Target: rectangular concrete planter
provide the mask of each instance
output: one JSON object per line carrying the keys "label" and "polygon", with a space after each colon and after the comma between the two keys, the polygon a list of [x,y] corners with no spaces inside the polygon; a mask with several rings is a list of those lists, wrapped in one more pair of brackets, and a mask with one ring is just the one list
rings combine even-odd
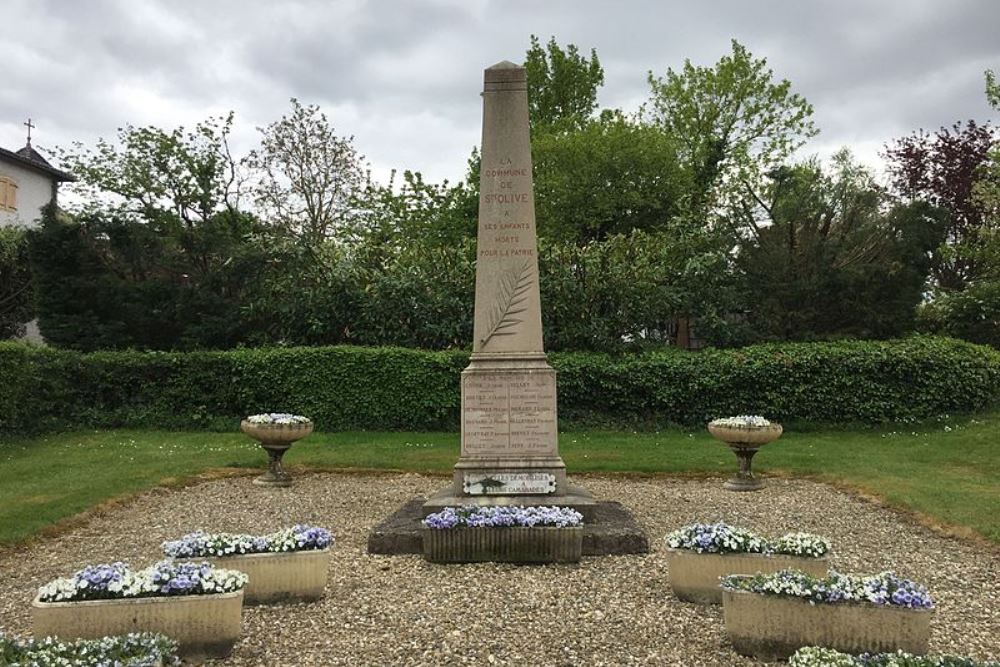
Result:
{"label": "rectangular concrete planter", "polygon": [[36,598],[33,602],[33,633],[36,639],[52,636],[64,639],[91,639],[144,631],[161,633],[177,641],[180,655],[190,658],[227,656],[240,635],[243,594],[241,590],[230,593],[125,599],[61,602],[43,602]]}
{"label": "rectangular concrete planter", "polygon": [[784,569],[797,569],[819,577],[826,576],[829,566],[829,559],[825,556],[817,558],[786,555],[770,555],[751,553],[698,553],[692,550],[667,548],[668,569],[671,587],[675,596],[680,600],[702,604],[722,604],[722,590],[719,584],[721,577],[736,574],[774,573]]}
{"label": "rectangular concrete planter", "polygon": [[249,581],[244,590],[246,604],[270,603],[285,600],[296,600],[313,601],[322,598],[327,578],[330,549],[275,553],[243,554],[219,557],[175,559],[179,561],[209,562],[217,567],[236,570],[248,575]]}
{"label": "rectangular concrete planter", "polygon": [[797,598],[740,591],[723,590],[723,614],[727,633],[736,653],[765,660],[785,659],[803,646],[820,646],[854,654],[866,652],[893,652],[897,650],[920,655],[927,653],[933,610],[874,605],[865,603],[815,603]]}
{"label": "rectangular concrete planter", "polygon": [[423,528],[423,551],[426,560],[438,563],[497,562],[528,563],[561,563],[578,562],[581,558],[583,530],[581,526],[564,528],[552,527],[522,527],[429,529]]}

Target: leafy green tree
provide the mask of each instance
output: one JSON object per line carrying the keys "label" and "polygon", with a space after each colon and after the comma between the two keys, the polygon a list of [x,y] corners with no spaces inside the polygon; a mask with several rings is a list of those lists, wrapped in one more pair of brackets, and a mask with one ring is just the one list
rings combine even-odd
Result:
{"label": "leafy green tree", "polygon": [[540,247],[540,281],[546,349],[556,350],[597,350],[612,351],[649,344],[662,345],[668,340],[670,324],[678,317],[693,317],[703,324],[700,332],[714,344],[730,343],[737,333],[723,315],[733,308],[735,295],[725,253],[703,236],[695,237],[669,232],[648,233],[639,230],[586,244],[542,243]]}
{"label": "leafy green tree", "polygon": [[24,335],[26,323],[34,318],[34,310],[31,274],[29,264],[28,246],[25,230],[17,227],[0,227],[0,340]]}
{"label": "leafy green tree", "polygon": [[169,132],[155,127],[136,127],[128,125],[118,131],[117,143],[100,138],[93,149],[76,142],[71,149],[57,149],[61,162],[80,179],[72,188],[85,199],[85,210],[98,210],[147,221],[171,215],[190,227],[221,212],[236,213],[240,207],[240,178],[237,162],[230,151],[228,142],[234,115],[230,113],[224,117],[202,121],[191,132],[179,127]]}
{"label": "leafy green tree", "polygon": [[[652,231],[664,228],[671,217],[679,213],[689,187],[678,160],[676,142],[658,128],[637,122],[616,110],[605,110],[596,117],[597,90],[604,78],[595,50],[588,61],[572,43],[563,48],[552,38],[544,50],[535,36],[525,59],[529,86],[529,112],[532,118],[532,152],[538,237],[562,242],[585,243],[637,229]],[[479,152],[472,150],[460,214],[474,234],[479,182]]]}
{"label": "leafy green tree", "polygon": [[[972,199],[982,212],[985,219],[992,221],[1000,221],[1000,140],[996,140],[990,150],[987,162],[981,166],[980,171],[973,185],[973,192]],[[1000,87],[992,70],[986,70],[986,89],[987,101],[994,110],[1000,111]],[[984,243],[996,244],[997,238],[984,239]],[[1000,251],[995,252],[988,250],[992,254],[1000,256]],[[991,264],[999,269],[1000,264]],[[994,223],[990,228],[1000,226]]]}
{"label": "leafy green tree", "polygon": [[249,343],[265,345],[334,345],[358,342],[358,323],[365,294],[365,287],[351,249],[346,245],[330,242],[308,247],[291,239],[278,239],[271,244],[271,259],[258,287],[242,301],[242,317],[252,323]]}
{"label": "leafy green tree", "polygon": [[403,172],[401,184],[396,183],[397,173],[393,172],[387,185],[382,185],[369,180],[363,192],[358,198],[358,209],[348,237],[369,250],[377,250],[380,245],[388,249],[416,244],[435,247],[460,243],[464,240],[475,237],[478,211],[478,185],[473,189],[466,183],[451,184],[446,180],[439,184],[426,182],[420,173],[408,171]]}
{"label": "leafy green tree", "polygon": [[257,222],[246,216],[222,212],[190,228],[180,221],[145,223],[95,212],[70,218],[47,213],[40,228],[29,232],[32,273],[34,278],[40,329],[45,339],[54,345],[87,351],[111,348],[174,349],[228,348],[248,340],[253,331],[250,321],[240,315],[241,304],[254,289],[260,273],[268,264],[268,255],[261,247],[248,242]]}
{"label": "leafy green tree", "polygon": [[921,300],[930,263],[927,255],[943,238],[943,220],[939,212],[924,203],[887,210],[890,200],[868,171],[856,164],[845,149],[834,156],[831,170],[826,170],[815,160],[773,171],[763,202],[771,222],[741,248],[737,259],[748,289],[748,320],[760,338],[775,340],[816,339],[843,336],[883,338],[899,335],[913,329],[915,308]]}
{"label": "leafy green tree", "polygon": [[544,49],[536,35],[532,35],[524,64],[526,71],[528,87],[529,118],[533,132],[553,127],[568,128],[576,127],[592,117],[597,107],[597,90],[604,82],[604,73],[595,50],[591,49],[590,58],[581,55],[577,46],[569,43],[564,50],[552,36]]}
{"label": "leafy green tree", "polygon": [[355,214],[356,199],[365,185],[365,174],[362,164],[363,159],[353,146],[353,137],[343,138],[338,136],[324,113],[315,105],[302,105],[297,99],[291,98],[292,113],[260,129],[262,145],[250,153],[246,162],[254,180],[252,194],[263,218],[273,225],[311,245],[332,237],[349,224]]}
{"label": "leafy green tree", "polygon": [[986,95],[988,103],[996,110],[1000,110],[1000,84],[998,84],[995,72],[991,70],[985,70],[986,88]]}
{"label": "leafy green tree", "polygon": [[921,328],[926,331],[1000,348],[1000,280],[980,280],[969,285],[962,291],[938,292],[931,301],[921,306],[919,313],[919,320]]}
{"label": "leafy green tree", "polygon": [[681,161],[689,173],[693,186],[688,207],[694,215],[705,216],[722,206],[730,210],[730,215],[757,234],[760,211],[756,204],[767,184],[766,175],[786,161],[792,153],[818,132],[811,118],[814,109],[802,96],[793,92],[789,80],[776,81],[765,59],[754,58],[744,46],[733,39],[731,54],[722,57],[714,67],[699,67],[686,60],[680,72],[669,68],[662,79],[650,72],[647,78],[653,92],[645,119],[678,140]]}
{"label": "leafy green tree", "polygon": [[470,237],[451,245],[430,246],[414,244],[397,249],[384,271],[365,268],[362,278],[366,297],[359,320],[357,343],[368,345],[394,345],[432,349],[465,348],[471,344],[475,283],[475,243]]}
{"label": "leafy green tree", "polygon": [[574,131],[535,134],[532,144],[535,179],[536,209],[539,234],[552,240],[580,244],[603,239],[615,234],[627,234],[633,230],[655,231],[665,229],[671,219],[682,212],[682,199],[687,189],[685,178],[678,161],[675,142],[658,128],[634,123],[619,113],[606,112],[598,119],[587,121]]}

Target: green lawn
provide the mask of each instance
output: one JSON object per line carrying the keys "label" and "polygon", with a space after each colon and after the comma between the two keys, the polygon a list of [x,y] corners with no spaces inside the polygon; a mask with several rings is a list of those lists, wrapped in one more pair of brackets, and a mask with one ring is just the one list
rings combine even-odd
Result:
{"label": "green lawn", "polygon": [[[778,441],[762,449],[754,461],[756,471],[809,477],[844,484],[879,497],[892,506],[913,510],[942,525],[973,531],[1000,545],[1000,459],[996,442],[1000,413],[976,417],[878,429],[790,430]],[[61,520],[111,499],[164,483],[179,482],[211,469],[261,467],[266,457],[257,446],[239,433],[180,432],[119,430],[57,434],[0,443],[0,545],[18,542]],[[606,472],[685,474],[727,473],[735,469],[735,456],[704,432],[675,429],[652,433],[585,431],[563,433],[560,438],[561,452],[571,472]],[[317,433],[295,445],[284,458],[288,466],[324,469],[384,469],[447,472],[457,459],[459,442],[457,433],[354,432],[350,433]]]}

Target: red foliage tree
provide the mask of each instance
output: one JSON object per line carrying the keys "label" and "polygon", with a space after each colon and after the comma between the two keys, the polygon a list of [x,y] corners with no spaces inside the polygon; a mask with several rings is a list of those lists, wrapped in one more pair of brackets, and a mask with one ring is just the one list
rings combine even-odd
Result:
{"label": "red foliage tree", "polygon": [[922,130],[888,144],[884,153],[893,185],[904,198],[925,201],[948,212],[949,218],[945,243],[950,248],[935,253],[932,263],[932,276],[939,287],[949,290],[961,290],[980,273],[974,250],[985,227],[998,222],[987,219],[973,196],[973,185],[985,175],[996,133],[990,124],[980,125],[971,120],[965,124],[955,123],[951,128],[943,127],[933,134]]}

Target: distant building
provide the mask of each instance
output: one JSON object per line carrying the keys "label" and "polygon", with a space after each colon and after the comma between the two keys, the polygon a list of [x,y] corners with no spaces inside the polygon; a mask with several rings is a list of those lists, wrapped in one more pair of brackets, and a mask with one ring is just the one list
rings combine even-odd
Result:
{"label": "distant building", "polygon": [[49,203],[55,203],[57,199],[58,185],[63,182],[76,180],[74,176],[51,166],[47,160],[32,147],[30,135],[30,120],[26,124],[29,128],[27,144],[17,152],[0,148],[0,227],[9,226],[18,226],[29,227],[35,225],[40,216],[40,210]]}

